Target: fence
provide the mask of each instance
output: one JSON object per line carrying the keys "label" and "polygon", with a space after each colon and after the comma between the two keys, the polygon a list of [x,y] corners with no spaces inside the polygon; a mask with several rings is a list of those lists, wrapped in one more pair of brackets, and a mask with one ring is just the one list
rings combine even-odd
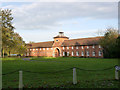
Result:
{"label": "fence", "polygon": [[[55,73],[62,72],[70,70],[73,70],[73,84],[77,84],[77,76],[76,72],[77,74],[76,69],[84,71],[93,71],[91,72],[104,71],[109,70],[115,68],[115,80],[119,80],[119,76],[118,73],[120,70],[120,66],[116,65],[117,66],[113,66],[108,68],[96,70],[84,69],[76,67],[71,68],[63,70],[52,72],[46,72],[49,73]],[[6,75],[16,73],[14,72],[19,72],[19,90],[22,90],[23,88],[23,72],[34,73],[42,74],[45,72],[35,72],[24,70],[17,70],[7,73],[1,75]]]}

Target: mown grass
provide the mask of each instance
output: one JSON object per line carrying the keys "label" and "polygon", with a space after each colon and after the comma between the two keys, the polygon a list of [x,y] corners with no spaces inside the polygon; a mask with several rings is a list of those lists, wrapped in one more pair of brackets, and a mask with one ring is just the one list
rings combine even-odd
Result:
{"label": "mown grass", "polygon": [[[70,69],[69,68],[77,67],[83,69],[90,69],[95,70],[104,69],[110,67],[112,67],[118,64],[118,60],[116,59],[109,59],[91,58],[81,58],[63,57],[56,58],[40,57],[30,57],[30,60],[22,60],[22,58],[5,58],[2,60],[3,74],[17,70],[21,69],[22,71],[23,69],[23,78],[24,88],[40,88],[44,87],[51,88],[57,87],[64,88],[118,88],[118,84],[119,82],[114,80],[114,68],[109,70],[103,71],[86,71],[78,70],[77,68],[77,77],[78,83],[77,85],[73,85],[72,82],[72,69]],[[16,73],[5,75],[3,77],[3,88],[18,88],[19,75],[18,72],[14,72]],[[26,71],[32,71],[30,72],[24,72]],[[67,71],[62,71],[60,70],[65,70]],[[60,72],[56,72],[56,71],[60,71]],[[70,70],[67,70],[65,69],[69,69]],[[39,73],[36,73],[37,72]],[[55,72],[57,73],[54,73]]]}

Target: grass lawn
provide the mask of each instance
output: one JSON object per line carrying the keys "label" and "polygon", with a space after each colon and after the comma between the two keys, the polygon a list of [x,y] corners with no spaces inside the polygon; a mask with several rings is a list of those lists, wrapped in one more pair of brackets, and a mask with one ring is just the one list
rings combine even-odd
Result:
{"label": "grass lawn", "polygon": [[[78,70],[77,68],[77,79],[78,83],[77,85],[73,85],[72,82],[72,69],[69,68],[77,67],[83,69],[89,69],[96,70],[108,68],[114,66],[118,64],[118,60],[116,59],[108,59],[90,58],[83,58],[65,57],[52,58],[44,57],[32,57],[34,58],[30,58],[30,61],[26,60],[22,60],[22,58],[3,58],[2,60],[2,64],[3,74],[17,70],[22,69],[23,71],[23,78],[24,88],[43,88],[41,87],[48,88],[52,88],[56,87],[65,88],[118,88],[118,81],[114,80],[115,75],[115,69],[113,68],[109,70],[99,71],[86,71]],[[5,75],[4,74],[2,78],[3,80],[3,84],[2,82],[3,88],[18,88],[19,77],[19,72],[16,72],[11,74]],[[63,71],[61,71],[66,69],[70,69],[69,70]],[[24,72],[26,71],[32,71],[30,72]],[[55,71],[59,71],[61,72],[57,72]]]}

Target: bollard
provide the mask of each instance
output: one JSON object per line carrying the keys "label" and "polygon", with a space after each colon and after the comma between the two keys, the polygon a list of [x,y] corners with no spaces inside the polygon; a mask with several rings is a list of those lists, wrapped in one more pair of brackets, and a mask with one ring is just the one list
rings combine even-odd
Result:
{"label": "bollard", "polygon": [[22,75],[22,71],[19,71],[19,90],[22,90],[23,88],[23,80]]}
{"label": "bollard", "polygon": [[117,70],[115,70],[115,79],[118,80],[119,80],[119,75]]}
{"label": "bollard", "polygon": [[115,69],[115,79],[118,80],[119,80],[119,74],[120,66],[117,66],[116,64]]}
{"label": "bollard", "polygon": [[73,68],[73,84],[77,84],[77,79],[76,72],[76,68]]}

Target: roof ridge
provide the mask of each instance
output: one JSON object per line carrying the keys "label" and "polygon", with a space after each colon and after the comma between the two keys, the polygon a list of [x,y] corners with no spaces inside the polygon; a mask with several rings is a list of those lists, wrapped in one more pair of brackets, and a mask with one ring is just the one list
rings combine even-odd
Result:
{"label": "roof ridge", "polygon": [[[51,42],[55,42],[53,41],[46,41],[44,42],[40,42],[32,43],[31,44],[35,44],[44,43]],[[27,43],[29,44],[31,43],[29,43]]]}
{"label": "roof ridge", "polygon": [[96,37],[90,37],[84,38],[72,39],[66,40],[64,41],[76,40],[88,39],[99,38],[103,38],[105,36],[98,36]]}

